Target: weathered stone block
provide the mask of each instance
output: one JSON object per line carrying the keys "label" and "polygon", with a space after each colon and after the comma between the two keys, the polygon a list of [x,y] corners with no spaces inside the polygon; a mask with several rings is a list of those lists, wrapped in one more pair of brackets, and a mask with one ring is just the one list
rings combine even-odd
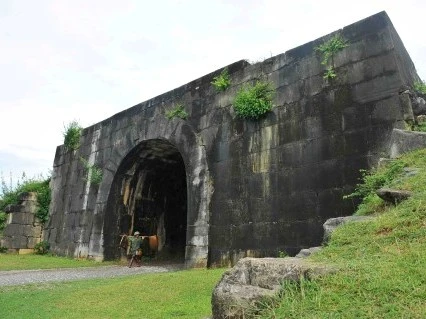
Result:
{"label": "weathered stone block", "polygon": [[33,254],[34,253],[34,249],[22,248],[20,250],[19,248],[18,254],[21,255]]}
{"label": "weathered stone block", "polygon": [[11,217],[12,219],[11,223],[15,224],[26,225],[32,225],[34,221],[34,214],[25,212],[15,212],[10,214],[13,216]]}
{"label": "weathered stone block", "polygon": [[349,222],[360,222],[373,219],[373,217],[369,216],[347,216],[343,217],[329,218],[323,225],[324,230],[324,234],[323,243],[327,243],[330,238],[333,231],[339,226]]}
{"label": "weathered stone block", "polygon": [[317,246],[319,247],[314,247],[303,249],[294,257],[299,258],[305,258],[310,256],[310,255],[315,253],[321,250],[322,250],[322,246]]}
{"label": "weathered stone block", "polygon": [[24,236],[34,235],[33,234],[33,226],[31,225],[20,225],[20,234]]}
{"label": "weathered stone block", "polygon": [[208,246],[186,246],[185,256],[185,265],[190,268],[196,268],[200,267],[203,268],[207,266],[208,259],[207,261]]}
{"label": "weathered stone block", "polygon": [[16,235],[12,237],[10,237],[10,246],[8,246],[8,248],[15,249],[26,248],[27,246],[27,237],[25,236],[20,235]]}
{"label": "weathered stone block", "polygon": [[25,246],[29,249],[33,249],[37,243],[38,244],[41,240],[41,238],[39,237],[28,237],[27,240],[27,246]]}
{"label": "weathered stone block", "polygon": [[254,304],[266,297],[271,297],[275,295],[281,287],[281,283],[285,280],[299,281],[302,278],[311,278],[325,275],[337,271],[332,266],[313,264],[299,258],[243,258],[232,269],[224,273],[221,280],[215,287],[212,298],[212,311],[214,319],[235,318],[246,318],[247,313]]}
{"label": "weathered stone block", "polygon": [[407,131],[396,129],[395,128],[392,132],[390,144],[390,158],[396,158],[405,153],[417,149],[426,147],[426,133],[422,132],[415,132]]}
{"label": "weathered stone block", "polygon": [[399,190],[387,188],[381,188],[375,192],[381,198],[386,201],[396,205],[398,203],[402,201],[407,199],[412,196],[412,192],[403,190]]}
{"label": "weathered stone block", "polygon": [[357,84],[353,86],[352,92],[355,102],[362,103],[366,103],[382,99],[387,98],[393,94],[398,91],[402,84],[401,79],[396,72],[395,74],[391,75],[384,75],[380,77],[375,78],[368,81]]}
{"label": "weathered stone block", "polygon": [[17,235],[20,235],[22,231],[21,230],[21,225],[17,224],[8,224],[6,228],[4,229],[3,234],[5,237],[9,237]]}

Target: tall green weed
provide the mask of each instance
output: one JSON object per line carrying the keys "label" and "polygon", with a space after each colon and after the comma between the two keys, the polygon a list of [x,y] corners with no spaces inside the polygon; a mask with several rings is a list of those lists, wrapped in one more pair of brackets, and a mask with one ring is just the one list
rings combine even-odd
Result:
{"label": "tall green weed", "polygon": [[407,166],[406,162],[395,160],[397,161],[392,162],[384,169],[378,169],[369,171],[367,170],[360,170],[362,176],[361,179],[361,183],[357,184],[354,192],[348,195],[344,196],[344,198],[352,198],[357,197],[364,198],[370,195],[375,193],[380,188],[391,183],[396,177],[402,173],[403,168]]}

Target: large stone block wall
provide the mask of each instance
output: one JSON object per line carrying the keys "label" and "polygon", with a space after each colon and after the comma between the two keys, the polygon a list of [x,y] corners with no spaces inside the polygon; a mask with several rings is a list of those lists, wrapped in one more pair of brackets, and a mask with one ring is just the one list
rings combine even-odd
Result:
{"label": "large stone block wall", "polygon": [[37,194],[32,192],[25,192],[20,195],[18,205],[9,205],[6,210],[8,214],[8,219],[3,234],[0,246],[7,247],[9,251],[16,251],[20,253],[32,252],[36,244],[41,241],[43,228],[42,224],[35,215],[38,209]]}
{"label": "large stone block wall", "polygon": [[[294,255],[300,248],[318,245],[322,237],[322,224],[327,218],[350,214],[354,211],[354,203],[341,199],[358,183],[359,169],[372,166],[387,150],[392,129],[403,127],[407,111],[400,105],[399,90],[404,85],[411,86],[418,77],[413,64],[386,13],[382,12],[316,40],[256,64],[240,61],[227,66],[233,84],[224,92],[217,92],[210,83],[221,69],[176,89],[130,108],[84,130],[80,148],[72,153],[59,145],[55,158],[52,180],[53,200],[50,209],[50,219],[44,235],[54,251],[63,255],[115,258],[121,211],[116,198],[123,196],[123,184],[135,155],[148,147],[150,141],[162,141],[181,154],[185,166],[187,191],[186,260],[188,266],[230,264],[245,256],[276,256],[281,250]],[[242,86],[259,79],[271,81],[276,91],[273,110],[258,122],[236,118],[232,106],[233,99]],[[334,56],[334,66],[338,76],[332,80],[324,79],[325,66],[321,64],[321,55],[314,49],[338,32],[348,41],[348,46]],[[85,182],[85,173],[80,156],[102,168],[104,176],[99,187]],[[185,120],[166,118],[165,112],[181,102],[190,116]]]}

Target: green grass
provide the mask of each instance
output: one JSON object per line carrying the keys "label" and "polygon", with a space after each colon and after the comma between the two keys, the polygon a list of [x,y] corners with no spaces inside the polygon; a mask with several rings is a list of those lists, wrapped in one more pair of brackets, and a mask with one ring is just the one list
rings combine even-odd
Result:
{"label": "green grass", "polygon": [[338,228],[333,234],[329,245],[320,252],[310,258],[315,261],[331,263],[338,266],[340,271],[335,274],[311,281],[303,281],[299,283],[285,283],[280,297],[262,306],[257,318],[426,318],[426,156],[426,150],[419,150],[403,157],[398,161],[409,167],[415,167],[418,171],[417,175],[406,177],[399,175],[387,183],[393,187],[413,191],[412,197],[396,206],[383,204],[380,199],[370,196],[363,205],[363,214],[375,215],[377,218],[371,221],[348,224]]}
{"label": "green grass", "polygon": [[186,318],[190,319],[204,318],[212,314],[210,301],[213,288],[220,278],[225,269],[204,270],[197,269],[169,273],[138,275],[118,278],[42,284],[13,287],[0,287],[0,314],[6,318],[144,318],[149,319]]}
{"label": "green grass", "polygon": [[31,254],[27,255],[5,254],[0,254],[0,271],[15,270],[45,269],[60,268],[94,267],[116,264],[115,262],[97,262],[89,260],[65,258],[66,257],[57,257],[46,255],[35,255]]}

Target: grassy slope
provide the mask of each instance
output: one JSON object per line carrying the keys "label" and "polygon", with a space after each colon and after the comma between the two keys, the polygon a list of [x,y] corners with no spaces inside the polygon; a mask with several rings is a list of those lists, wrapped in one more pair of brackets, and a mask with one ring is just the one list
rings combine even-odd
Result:
{"label": "grassy slope", "polygon": [[369,196],[363,204],[359,213],[378,216],[374,221],[348,224],[338,228],[332,236],[331,242],[319,253],[311,257],[312,260],[337,264],[341,269],[337,274],[312,281],[304,281],[299,284],[284,284],[282,297],[265,306],[258,318],[426,318],[426,150],[421,150],[406,155],[400,159],[408,166],[417,168],[418,172],[415,176],[403,177],[399,176],[390,183],[393,187],[413,191],[413,197],[397,206],[384,204],[377,196]]}
{"label": "grassy slope", "polygon": [[211,313],[211,294],[214,286],[220,278],[225,269],[204,270],[198,269],[161,274],[150,274],[108,279],[104,279],[22,286],[16,287],[0,287],[0,318],[11,318],[132,318],[161,319],[174,318],[191,319],[208,317]]}

